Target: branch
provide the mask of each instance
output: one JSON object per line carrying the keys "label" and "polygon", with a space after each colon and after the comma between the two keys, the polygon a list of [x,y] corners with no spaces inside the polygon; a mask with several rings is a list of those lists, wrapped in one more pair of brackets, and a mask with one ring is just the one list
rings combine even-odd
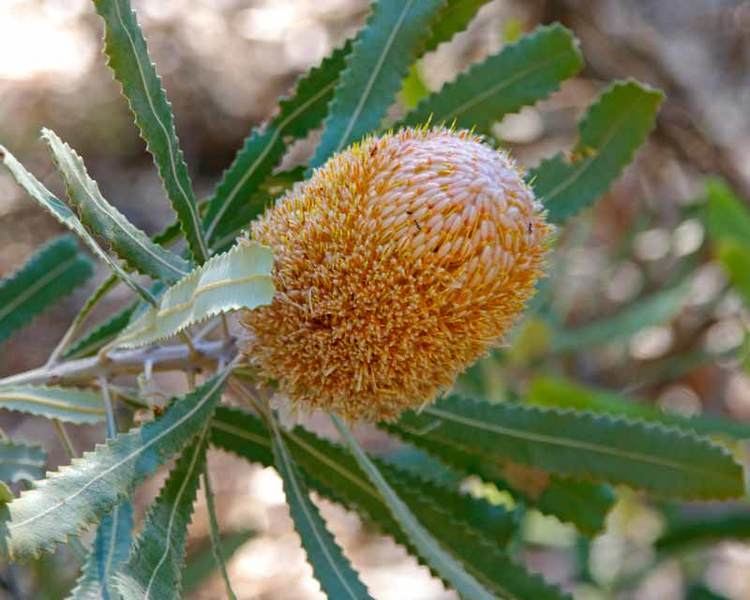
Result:
{"label": "branch", "polygon": [[146,363],[151,363],[152,369],[162,371],[207,369],[214,368],[218,362],[228,363],[237,355],[237,348],[234,340],[226,340],[196,342],[194,351],[185,344],[169,346],[150,347],[141,349],[113,351],[104,356],[95,356],[31,370],[0,379],[0,387],[5,386],[29,384],[86,384],[102,376],[108,379],[115,376],[125,374],[136,374],[142,372]]}

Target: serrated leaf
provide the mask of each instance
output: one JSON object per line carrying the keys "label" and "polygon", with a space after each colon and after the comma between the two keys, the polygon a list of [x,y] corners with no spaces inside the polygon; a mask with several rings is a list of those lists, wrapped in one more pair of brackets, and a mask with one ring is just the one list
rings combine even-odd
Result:
{"label": "serrated leaf", "polygon": [[554,352],[567,352],[579,349],[587,349],[630,336],[647,327],[666,323],[678,313],[683,306],[690,292],[690,285],[679,285],[670,289],[659,291],[647,297],[638,299],[615,314],[575,328],[566,329],[556,332],[550,340],[550,349]]}
{"label": "serrated leaf", "polygon": [[742,470],[725,449],[693,434],[653,424],[571,411],[548,410],[508,403],[491,404],[452,397],[448,397],[418,413],[406,412],[397,423],[387,427],[418,447],[425,440],[466,451],[483,454],[488,459],[509,460],[559,474],[615,483],[622,483],[666,497],[693,499],[721,499],[741,496],[744,488]]}
{"label": "serrated leaf", "polygon": [[634,81],[619,81],[608,87],[590,107],[579,124],[579,139],[569,161],[561,154],[546,160],[529,172],[527,179],[531,184],[537,197],[542,201],[548,212],[548,220],[554,223],[560,223],[590,205],[604,193],[627,165],[654,125],[657,111],[663,98],[662,93]]}
{"label": "serrated leaf", "polygon": [[134,544],[127,562],[115,577],[117,587],[124,600],[158,600],[181,597],[182,581],[182,569],[184,561],[188,527],[192,519],[193,507],[199,485],[200,475],[205,463],[209,426],[205,425],[198,438],[178,459],[158,497],[149,510],[143,529]]}
{"label": "serrated leaf", "polygon": [[[199,549],[191,551],[187,558],[183,576],[183,591],[186,596],[195,591],[216,569],[216,560],[212,548],[202,545]],[[252,530],[240,530],[222,536],[219,545],[219,550],[225,562],[228,563],[234,554],[251,539],[256,535]]]}
{"label": "serrated leaf", "polygon": [[357,36],[351,52],[346,59],[346,69],[342,72],[332,100],[320,142],[310,163],[311,168],[324,164],[330,156],[346,147],[370,131],[377,128],[400,88],[409,67],[420,53],[429,34],[431,22],[446,0],[381,0],[373,4],[372,13],[366,24]]}
{"label": "serrated leaf", "polygon": [[[345,65],[345,59],[351,48],[351,43],[347,43],[323,61],[319,67],[312,70],[299,81],[292,96],[280,101],[278,114],[265,126],[254,130],[246,139],[242,148],[229,168],[223,174],[222,179],[210,200],[204,220],[207,241],[211,244],[228,233],[227,221],[231,219],[240,207],[258,190],[288,149],[287,136],[295,138],[303,137],[323,121],[341,72]],[[251,215],[246,223],[250,221],[255,215]]]}
{"label": "serrated leaf", "polygon": [[111,341],[122,331],[126,328],[139,303],[134,303],[129,306],[119,311],[92,328],[79,339],[70,345],[70,346],[63,354],[64,359],[79,358],[93,355],[104,346]]}
{"label": "serrated leaf", "polygon": [[34,317],[69,293],[91,276],[93,271],[90,260],[80,253],[74,239],[67,235],[57,238],[39,250],[15,273],[0,281],[0,341],[7,339],[12,333],[31,322]]}
{"label": "serrated leaf", "polygon": [[236,246],[226,253],[213,257],[169,289],[160,298],[158,306],[151,308],[133,321],[117,340],[118,346],[131,348],[164,339],[179,333],[189,326],[198,323],[216,315],[240,309],[252,309],[271,302],[275,293],[271,274],[273,259],[270,249],[248,240],[240,240]]}
{"label": "serrated leaf", "polygon": [[66,467],[37,483],[35,488],[24,493],[8,506],[10,517],[3,533],[10,555],[16,559],[27,559],[49,550],[111,510],[131,493],[135,486],[188,443],[200,430],[210,416],[219,400],[229,370],[225,370],[185,396],[176,398],[160,418],[141,427],[119,435],[103,444]]}
{"label": "serrated leaf", "polygon": [[536,31],[474,66],[437,92],[426,99],[399,124],[417,126],[431,120],[437,123],[455,124],[463,128],[474,128],[487,134],[492,124],[507,114],[545,98],[559,87],[561,81],[577,73],[582,66],[582,59],[576,40],[570,31],[560,25],[540,26]]}
{"label": "serrated leaf", "polygon": [[310,564],[323,592],[330,598],[350,598],[356,600],[362,598],[372,598],[366,588],[329,531],[317,508],[310,499],[307,487],[301,477],[275,421],[271,421],[272,445],[275,467],[282,479],[289,510]]}
{"label": "serrated leaf", "polygon": [[190,265],[182,258],[150,240],[148,236],[129,222],[126,217],[104,199],[96,182],[89,176],[82,159],[68,144],[64,142],[50,129],[42,129],[42,137],[49,146],[55,161],[65,181],[70,201],[75,208],[82,223],[107,244],[112,251],[128,265],[141,273],[172,284],[190,272]]}
{"label": "serrated leaf", "polygon": [[115,600],[119,597],[112,583],[112,577],[128,559],[132,539],[133,519],[133,510],[130,502],[124,502],[114,507],[112,513],[103,517],[98,527],[94,542],[76,586],[69,596],[69,600]]}
{"label": "serrated leaf", "polygon": [[25,385],[19,386],[0,387],[0,408],[44,417],[77,424],[90,423],[96,423],[104,420],[105,411],[100,394],[88,390],[53,386],[41,386]]}
{"label": "serrated leaf", "polygon": [[655,549],[662,553],[674,553],[703,544],[717,543],[722,540],[746,540],[750,538],[750,511],[745,507],[738,507],[720,511],[702,512],[698,514],[677,515],[667,519],[667,523],[664,533],[654,542]]}
{"label": "serrated leaf", "polygon": [[120,83],[141,135],[153,157],[168,196],[178,217],[192,254],[196,261],[203,263],[209,255],[191,182],[177,136],[171,107],[166,97],[161,81],[149,56],[145,39],[128,0],[95,0],[95,7],[105,24],[105,53],[114,76]]}
{"label": "serrated leaf", "polygon": [[14,483],[21,480],[34,481],[44,477],[47,454],[41,447],[17,443],[6,440],[0,440],[0,481]]}
{"label": "serrated leaf", "polygon": [[739,439],[750,439],[750,425],[716,417],[699,415],[688,417],[664,412],[648,403],[635,399],[629,399],[620,394],[578,384],[562,379],[550,377],[538,377],[533,379],[524,398],[526,402],[540,406],[579,410],[656,422],[706,435],[719,434],[726,435]]}
{"label": "serrated leaf", "polygon": [[38,203],[44,208],[59,222],[78,235],[94,254],[108,265],[114,274],[141,296],[145,298],[150,298],[149,292],[139,284],[114,260],[102,249],[94,238],[86,229],[70,208],[55,196],[38,180],[19,163],[8,150],[0,145],[0,158],[21,187]]}
{"label": "serrated leaf", "polygon": [[[501,549],[508,540],[515,524],[515,516],[482,500],[463,495],[434,482],[430,482],[378,460],[373,459],[390,484],[408,503],[419,519],[431,522],[443,521],[445,526],[434,531],[457,558],[491,587],[500,596],[554,598],[561,597],[558,592],[508,559]],[[284,434],[289,450],[311,488],[330,499],[358,512],[381,530],[405,546],[424,564],[421,558],[402,531],[383,500],[349,453],[339,446],[298,427]],[[268,466],[273,464],[270,437],[257,416],[240,410],[219,406],[212,424],[212,443],[223,449]],[[478,547],[486,556],[486,560],[473,567]]]}
{"label": "serrated leaf", "polygon": [[466,29],[483,5],[487,4],[489,0],[446,0],[433,22],[430,35],[425,44],[424,52],[430,52],[437,48],[440,44],[451,40],[454,35]]}

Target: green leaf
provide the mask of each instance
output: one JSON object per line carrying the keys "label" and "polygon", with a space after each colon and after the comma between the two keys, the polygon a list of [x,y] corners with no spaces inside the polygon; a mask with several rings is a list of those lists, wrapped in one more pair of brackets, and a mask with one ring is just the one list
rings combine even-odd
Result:
{"label": "green leaf", "polygon": [[160,299],[158,306],[151,308],[133,321],[117,340],[117,344],[122,347],[136,347],[170,337],[193,325],[216,315],[239,309],[251,309],[271,302],[275,293],[271,274],[273,259],[270,249],[248,240],[241,240],[234,248],[226,253],[212,258],[166,291]]}
{"label": "green leaf", "polygon": [[668,322],[681,310],[690,292],[690,285],[679,285],[670,289],[660,291],[644,298],[640,298],[615,314],[576,328],[567,329],[556,332],[552,337],[550,346],[553,352],[567,352],[580,349],[587,349],[631,336],[644,328]]}
{"label": "green leaf", "polygon": [[124,600],[175,599],[181,598],[182,580],[182,569],[184,561],[188,527],[192,518],[193,508],[206,455],[209,426],[205,426],[191,446],[185,450],[177,461],[158,497],[149,510],[143,529],[133,546],[128,561],[115,577],[117,587]]}
{"label": "green leaf", "polygon": [[556,25],[539,27],[536,31],[474,66],[425,100],[399,124],[403,125],[418,126],[431,120],[437,123],[455,124],[462,128],[474,129],[487,134],[492,124],[507,114],[545,98],[559,87],[561,81],[577,73],[582,66],[582,58],[575,39],[571,32],[562,26]]}
{"label": "green leaf", "polygon": [[8,440],[1,440],[0,445],[0,481],[14,483],[21,480],[34,481],[44,477],[47,458],[46,452],[41,447],[15,443]]}
{"label": "green leaf", "polygon": [[750,425],[721,418],[699,415],[688,417],[666,413],[642,401],[629,399],[619,394],[573,383],[567,380],[550,377],[536,377],[530,384],[525,399],[528,403],[540,406],[580,410],[603,414],[626,417],[659,423],[693,431],[703,435],[721,434],[740,439],[750,439]]}
{"label": "green leaf", "polygon": [[[258,189],[288,150],[287,137],[301,138],[321,123],[326,116],[328,107],[341,72],[345,65],[345,59],[352,46],[348,42],[300,80],[293,95],[280,101],[278,115],[263,127],[255,129],[246,139],[242,148],[224,174],[214,194],[210,199],[204,221],[207,239],[211,245],[230,231],[226,224]],[[261,211],[250,216],[243,226]]]}
{"label": "green leaf", "polygon": [[201,429],[218,403],[229,370],[225,370],[185,396],[176,398],[161,417],[141,427],[119,435],[79,459],[75,459],[71,465],[37,483],[35,489],[22,493],[21,497],[8,505],[10,518],[2,537],[6,539],[10,555],[16,559],[25,559],[53,549],[55,545],[111,510],[131,493],[135,486],[188,443]]}
{"label": "green leaf", "polygon": [[473,576],[465,571],[462,565],[434,539],[430,532],[418,520],[408,506],[396,493],[376,466],[360,446],[344,423],[336,415],[331,415],[331,419],[352,453],[359,466],[379,493],[401,528],[411,543],[430,566],[442,576],[463,597],[469,599],[484,599],[491,600],[493,596],[484,585]]}
{"label": "green leaf", "polygon": [[68,206],[56,197],[38,180],[19,163],[4,147],[0,146],[0,158],[22,188],[59,222],[78,235],[81,239],[97,257],[104,261],[117,276],[137,293],[148,300],[153,300],[149,292],[128,275],[117,262],[110,257],[99,245]]}
{"label": "green leaf", "polygon": [[424,461],[417,467],[421,473],[429,473],[429,477],[439,479],[455,470],[464,476],[475,475],[503,490],[509,491],[514,497],[522,499],[523,503],[576,526],[581,533],[592,537],[603,529],[607,515],[614,503],[614,494],[608,486],[585,481],[572,480],[555,474],[547,474],[547,481],[537,489],[530,490],[523,482],[509,479],[507,472],[508,460],[504,458],[491,458],[471,448],[448,444],[436,439],[422,437],[419,441],[419,447],[440,458],[446,465],[450,465],[450,471],[433,458],[426,465]]}
{"label": "green leaf", "polygon": [[[500,548],[509,540],[515,525],[515,517],[501,508],[489,505],[486,501],[459,494],[454,490],[416,476],[377,459],[373,459],[392,487],[404,498],[420,520],[445,524],[433,532],[445,546],[479,578],[488,583],[499,596],[522,598],[558,598],[559,594],[509,560]],[[351,455],[339,446],[298,427],[294,431],[285,433],[288,448],[310,487],[319,493],[361,514],[380,530],[408,548],[424,564],[423,560],[404,534],[380,495],[367,478]],[[212,426],[212,443],[223,449],[264,465],[273,464],[269,435],[256,416],[237,409],[218,407]],[[486,560],[473,567],[478,547],[485,556]]]}
{"label": "green leaf", "polygon": [[[216,561],[212,549],[203,545],[198,549],[193,551],[187,558],[182,581],[183,593],[187,597],[196,590],[206,579],[212,575],[216,568]],[[256,535],[252,530],[241,530],[224,535],[220,541],[219,548],[224,561],[228,562],[235,553],[251,539]]]}
{"label": "green leaf", "polygon": [[346,69],[342,72],[332,100],[320,142],[310,163],[310,167],[317,167],[326,162],[328,158],[379,126],[387,110],[393,101],[409,68],[424,47],[424,42],[429,36],[430,26],[436,13],[444,4],[446,0],[381,0],[374,4],[370,18],[355,40],[351,53],[346,57]]}
{"label": "green leaf", "polygon": [[93,270],[90,261],[80,253],[74,239],[66,235],[54,240],[36,252],[34,256],[18,271],[0,281],[0,341],[7,339],[12,333],[31,322],[34,317],[69,293],[91,276]]}
{"label": "green leaf", "polygon": [[673,516],[667,520],[667,526],[665,532],[655,541],[655,549],[660,552],[670,554],[692,548],[696,546],[716,543],[722,540],[735,540],[742,541],[750,539],[750,511],[745,507],[739,507],[713,512],[702,511],[698,514],[688,514]]}
{"label": "green leaf", "polygon": [[90,356],[94,354],[117,336],[122,331],[126,328],[139,303],[134,303],[129,306],[119,311],[99,324],[95,326],[69,347],[63,354],[63,358],[68,359]]}
{"label": "green leaf", "polygon": [[70,201],[75,208],[82,223],[106,243],[115,254],[125,261],[127,265],[141,273],[169,283],[173,283],[188,273],[191,266],[182,258],[150,240],[147,235],[129,222],[126,217],[104,199],[97,184],[88,174],[82,159],[68,144],[63,142],[54,132],[48,129],[42,129],[42,137],[49,146],[55,161],[65,181]]}
{"label": "green leaf", "polygon": [[644,141],[654,125],[657,111],[663,97],[662,93],[634,81],[619,81],[607,88],[591,106],[579,124],[579,140],[573,151],[571,160],[567,160],[561,153],[544,161],[537,167],[529,172],[528,179],[532,185],[537,198],[541,199],[548,211],[548,219],[554,223],[560,223],[590,205],[604,193],[632,159],[636,150]]}
{"label": "green leaf", "polygon": [[199,263],[203,263],[209,254],[202,230],[196,201],[188,172],[176,133],[173,114],[159,77],[149,56],[145,39],[128,0],[95,0],[95,6],[105,25],[105,53],[114,76],[120,83],[142,137],[153,157],[168,196],[177,215],[193,256]]}
{"label": "green leaf", "polygon": [[310,564],[323,592],[330,598],[350,598],[356,600],[362,598],[372,598],[329,531],[317,508],[310,499],[308,490],[298,471],[273,416],[269,418],[272,431],[272,444],[275,466],[283,481],[284,490],[291,515]]}
{"label": "green leaf", "polygon": [[[741,496],[744,489],[742,469],[723,448],[693,434],[658,425],[571,411],[548,410],[508,403],[494,404],[448,397],[418,413],[410,412],[388,428],[419,447],[424,440],[461,451],[482,454],[486,460],[508,460],[564,475],[625,484],[666,497],[693,499],[721,499]],[[450,455],[440,457],[450,463]]]}
{"label": "green leaf", "polygon": [[430,52],[437,48],[440,44],[451,40],[454,35],[466,29],[479,10],[489,0],[447,0],[438,13],[432,24],[430,35],[425,44],[424,52]]}
{"label": "green leaf", "polygon": [[731,241],[750,248],[750,211],[747,207],[734,193],[727,183],[717,178],[712,178],[707,180],[705,185],[707,198],[706,213],[705,221],[709,235],[716,241]]}
{"label": "green leaf", "polygon": [[130,502],[124,502],[114,507],[112,513],[104,517],[98,527],[94,542],[75,588],[71,593],[70,600],[114,600],[119,597],[112,583],[112,577],[128,559],[132,539],[133,519],[133,510]]}
{"label": "green leaf", "polygon": [[50,386],[38,386],[27,385],[19,386],[0,387],[0,408],[67,422],[79,424],[100,422],[104,420],[105,411],[100,394],[88,390]]}
{"label": "green leaf", "polygon": [[735,290],[739,293],[746,304],[750,304],[750,249],[747,245],[728,240],[720,242],[718,250],[718,255],[719,261],[726,272]]}

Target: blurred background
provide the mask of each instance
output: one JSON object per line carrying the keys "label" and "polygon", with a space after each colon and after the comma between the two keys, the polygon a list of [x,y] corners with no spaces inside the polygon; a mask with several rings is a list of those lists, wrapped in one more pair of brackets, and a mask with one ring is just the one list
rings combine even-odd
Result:
{"label": "blurred background", "polygon": [[[570,381],[618,392],[682,415],[703,413],[750,421],[750,371],[747,302],[717,257],[715,238],[707,228],[704,207],[708,193],[731,194],[745,204],[750,197],[750,1],[712,0],[661,1],[655,0],[493,0],[482,9],[468,31],[424,58],[410,75],[399,102],[408,107],[468,66],[542,23],[561,21],[580,38],[587,67],[549,100],[504,119],[494,127],[495,142],[511,150],[521,165],[530,166],[575,142],[577,119],[600,90],[613,78],[633,77],[664,90],[667,96],[652,137],[607,196],[560,231],[546,286],[535,301],[536,310],[514,330],[509,347],[478,363],[457,384],[469,393],[477,390],[497,401],[529,392],[544,374],[548,386]],[[290,91],[296,78],[355,32],[367,14],[367,0],[133,0],[176,115],[178,132],[199,196],[206,196],[250,130],[272,115],[278,97]],[[42,126],[50,127],[79,151],[106,198],[142,229],[153,234],[172,219],[168,201],[101,53],[101,24],[88,0],[1,0],[0,5],[0,140],[51,189],[60,191],[60,182],[38,134]],[[528,564],[582,599],[715,597],[750,599],[750,545],[736,539],[707,544],[654,563],[653,545],[665,528],[664,515],[643,499],[623,490],[604,531],[582,554],[574,529],[551,518],[528,512],[522,541]],[[220,519],[232,551],[230,575],[241,598],[294,599],[322,598],[290,524],[280,480],[273,472],[216,452],[211,454]],[[356,516],[322,501],[322,512],[377,599],[433,600],[456,597],[389,540],[364,527]],[[21,192],[5,172],[0,177],[0,275],[7,275],[24,262],[39,245],[60,233],[60,227]],[[94,285],[93,281],[0,348],[0,375],[41,365]],[[27,568],[3,567],[6,579],[19,583],[6,597],[61,598],[77,575],[75,558],[64,550]],[[223,588],[217,574],[200,567],[208,561],[206,513],[199,499],[191,531],[189,598],[223,598]],[[49,422],[3,414],[0,423],[11,435],[46,445],[54,466],[67,461]],[[99,428],[77,428],[74,441],[81,451],[104,438]],[[314,138],[294,147],[289,163],[303,161],[314,145]],[[124,290],[103,304],[97,314],[109,313],[128,299]],[[152,481],[141,492],[143,501],[156,493],[161,481]],[[707,175],[724,180],[706,191]]]}

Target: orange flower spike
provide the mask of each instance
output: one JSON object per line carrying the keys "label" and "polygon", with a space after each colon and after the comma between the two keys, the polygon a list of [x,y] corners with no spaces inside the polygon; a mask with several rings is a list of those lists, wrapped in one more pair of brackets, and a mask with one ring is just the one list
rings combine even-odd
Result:
{"label": "orange flower spike", "polygon": [[243,322],[252,335],[245,353],[265,376],[278,380],[281,390],[300,408],[332,410],[350,419],[394,419],[405,409],[422,406],[450,387],[458,374],[499,342],[523,309],[541,273],[550,232],[541,207],[506,153],[492,149],[470,132],[439,129],[407,129],[380,137],[371,137],[333,157],[306,181],[293,188],[253,225],[252,237],[273,249],[277,294],[272,304],[244,314]]}

